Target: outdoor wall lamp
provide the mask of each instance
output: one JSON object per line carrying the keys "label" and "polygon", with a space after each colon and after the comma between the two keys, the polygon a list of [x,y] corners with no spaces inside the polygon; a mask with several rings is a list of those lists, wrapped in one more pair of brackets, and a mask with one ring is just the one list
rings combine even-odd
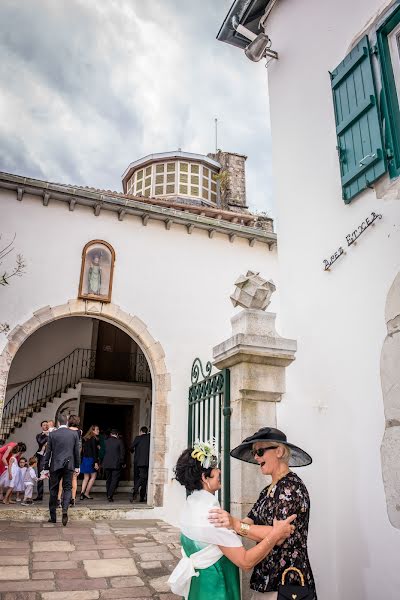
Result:
{"label": "outdoor wall lamp", "polygon": [[250,41],[248,45],[244,50],[246,56],[253,62],[259,62],[262,58],[267,57],[278,59],[278,53],[272,50],[271,49],[271,41],[268,35],[264,32],[262,32],[257,35],[247,28],[240,24],[236,14],[232,19],[232,25],[235,30]]}

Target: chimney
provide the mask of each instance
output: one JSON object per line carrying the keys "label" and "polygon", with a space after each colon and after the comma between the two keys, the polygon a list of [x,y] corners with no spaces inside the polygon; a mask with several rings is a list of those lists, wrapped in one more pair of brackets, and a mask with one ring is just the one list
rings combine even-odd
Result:
{"label": "chimney", "polygon": [[246,199],[245,164],[247,157],[241,154],[225,152],[218,150],[217,152],[208,154],[209,157],[217,161],[221,164],[221,170],[218,177],[219,181],[221,203],[221,207],[226,210],[230,210],[238,212],[247,212]]}

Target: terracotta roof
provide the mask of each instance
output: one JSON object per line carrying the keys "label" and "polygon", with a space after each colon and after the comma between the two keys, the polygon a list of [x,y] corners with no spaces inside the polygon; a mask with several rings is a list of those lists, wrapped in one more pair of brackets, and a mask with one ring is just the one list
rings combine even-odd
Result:
{"label": "terracotta roof", "polygon": [[[16,190],[18,199],[22,200],[24,193],[30,194],[41,197],[45,206],[49,204],[50,200],[57,200],[69,203],[70,210],[74,210],[75,204],[83,204],[94,208],[94,213],[97,217],[103,209],[117,211],[121,221],[126,214],[135,214],[142,217],[145,225],[149,218],[164,221],[168,229],[173,223],[185,224],[191,231],[193,227],[206,228],[211,236],[214,229],[225,233],[230,236],[232,242],[235,236],[246,237],[250,241],[254,239],[269,244],[276,244],[276,235],[273,231],[273,220],[250,213],[228,211],[220,208],[192,204],[160,198],[153,198],[126,194],[119,192],[86,186],[80,186],[48,182],[22,176],[0,172],[0,187]],[[267,220],[267,227],[260,225]]]}

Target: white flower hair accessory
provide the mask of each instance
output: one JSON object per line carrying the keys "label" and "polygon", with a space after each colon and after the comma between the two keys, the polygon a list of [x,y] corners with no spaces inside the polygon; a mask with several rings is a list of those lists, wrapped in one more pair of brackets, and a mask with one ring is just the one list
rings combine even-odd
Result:
{"label": "white flower hair accessory", "polygon": [[217,468],[219,461],[218,452],[216,448],[216,442],[214,437],[211,440],[204,442],[198,439],[194,442],[193,446],[193,450],[191,456],[195,459],[199,461],[204,469],[213,468]]}

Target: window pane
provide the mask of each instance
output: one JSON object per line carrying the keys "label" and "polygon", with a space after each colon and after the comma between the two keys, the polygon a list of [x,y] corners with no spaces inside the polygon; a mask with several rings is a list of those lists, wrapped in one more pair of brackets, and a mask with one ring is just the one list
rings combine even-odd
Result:
{"label": "window pane", "polygon": [[398,25],[388,36],[389,47],[394,78],[398,97],[400,102],[400,25]]}
{"label": "window pane", "polygon": [[151,177],[147,177],[145,180],[145,187],[147,187],[151,185]]}
{"label": "window pane", "polygon": [[181,183],[188,183],[188,174],[182,173],[181,172],[179,179]]}
{"label": "window pane", "polygon": [[174,184],[170,184],[166,186],[166,192],[167,194],[171,194],[175,193],[175,186]]}
{"label": "window pane", "polygon": [[180,185],[179,188],[179,192],[185,194],[189,193],[188,192],[188,186],[186,185]]}
{"label": "window pane", "polygon": [[211,193],[211,201],[216,202],[217,199],[217,195],[213,193]]}
{"label": "window pane", "polygon": [[217,190],[217,186],[215,182],[211,182],[211,190],[214,192],[218,191]]}
{"label": "window pane", "polygon": [[197,185],[199,185],[199,176],[197,175],[192,175],[191,178],[191,183]]}
{"label": "window pane", "polygon": [[198,196],[199,196],[199,188],[197,187],[193,187],[193,186],[189,189],[191,189],[191,195]]}
{"label": "window pane", "polygon": [[174,183],[175,181],[175,174],[167,174],[167,182],[170,183]]}
{"label": "window pane", "polygon": [[142,190],[143,185],[143,181],[139,181],[138,183],[137,181],[136,188],[137,191]]}
{"label": "window pane", "polygon": [[151,175],[152,168],[151,165],[149,166],[145,169],[145,174],[146,176]]}
{"label": "window pane", "polygon": [[162,184],[164,181],[164,176],[162,175],[156,175],[156,184]]}
{"label": "window pane", "polygon": [[155,186],[155,194],[163,194],[163,185],[158,185],[160,186]]}
{"label": "window pane", "polygon": [[202,182],[203,187],[208,187],[209,183],[208,179],[207,179],[203,177]]}
{"label": "window pane", "polygon": [[144,194],[144,196],[149,197],[150,195],[150,188],[146,188],[148,189],[145,189]]}
{"label": "window pane", "polygon": [[174,172],[175,170],[175,163],[167,163],[167,172]]}
{"label": "window pane", "polygon": [[209,195],[208,194],[208,190],[206,188],[202,188],[202,196],[204,199],[208,199]]}
{"label": "window pane", "polygon": [[139,170],[141,171],[138,171],[136,176],[137,180],[139,180],[143,179],[143,170]]}
{"label": "window pane", "polygon": [[161,164],[157,164],[156,167],[156,173],[163,173],[164,171],[164,165],[163,163]]}
{"label": "window pane", "polygon": [[191,166],[191,172],[194,173],[198,174],[199,172],[199,165],[193,164]]}
{"label": "window pane", "polygon": [[208,177],[209,175],[209,169],[205,167],[203,167],[203,175]]}
{"label": "window pane", "polygon": [[180,171],[187,172],[188,172],[188,163],[180,163]]}

